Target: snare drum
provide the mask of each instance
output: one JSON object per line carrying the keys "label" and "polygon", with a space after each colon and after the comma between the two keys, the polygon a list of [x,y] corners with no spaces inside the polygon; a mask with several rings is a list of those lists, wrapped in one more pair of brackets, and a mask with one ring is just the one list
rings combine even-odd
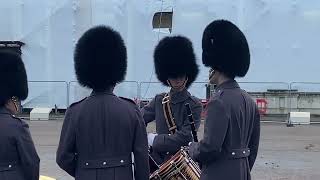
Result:
{"label": "snare drum", "polygon": [[189,155],[184,149],[182,149],[179,151],[171,158],[163,164],[162,164],[158,170],[151,174],[150,179],[151,180],[199,180],[200,178],[201,171],[197,163],[194,162]]}

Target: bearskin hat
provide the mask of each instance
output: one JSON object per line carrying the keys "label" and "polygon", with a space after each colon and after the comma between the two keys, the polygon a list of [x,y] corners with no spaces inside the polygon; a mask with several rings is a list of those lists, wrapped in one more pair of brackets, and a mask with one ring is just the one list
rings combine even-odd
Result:
{"label": "bearskin hat", "polygon": [[212,68],[223,72],[232,77],[244,77],[247,73],[249,69],[250,63],[250,56],[249,47],[245,36],[237,26],[230,22],[225,20],[216,20],[209,24],[205,29],[203,34],[202,45],[203,52],[202,55],[203,64]]}
{"label": "bearskin hat", "polygon": [[123,40],[119,33],[108,27],[104,26],[97,26],[90,29],[84,33],[77,43],[74,54],[75,71],[77,78],[79,82],[82,86],[90,88],[96,91],[103,91],[112,86],[124,80],[127,68],[127,57],[126,48]]}
{"label": "bearskin hat", "polygon": [[24,100],[27,98],[28,94],[28,87],[27,76],[24,64],[19,54],[16,53],[8,50],[0,50],[0,80],[1,84],[0,93],[0,106],[2,106],[7,103],[7,101],[13,97],[14,96],[20,99],[20,100]]}
{"label": "bearskin hat", "polygon": [[162,82],[165,86],[169,86],[167,82],[168,78],[176,78],[185,75],[187,76],[188,80],[185,87],[189,87],[196,78],[199,71],[198,66],[196,62],[196,58],[191,41],[185,37],[179,36],[174,36],[172,37],[166,37],[161,40],[156,47],[154,53],[154,59],[155,69],[158,80]]}

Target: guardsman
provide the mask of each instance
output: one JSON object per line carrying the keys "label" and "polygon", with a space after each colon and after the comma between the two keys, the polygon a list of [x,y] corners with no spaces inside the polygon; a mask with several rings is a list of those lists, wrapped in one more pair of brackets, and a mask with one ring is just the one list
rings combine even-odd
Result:
{"label": "guardsman", "polygon": [[39,180],[39,166],[40,160],[37,153],[29,131],[29,126],[22,120],[14,116],[20,112],[20,101],[26,99],[28,95],[28,89],[27,76],[23,61],[19,55],[10,51],[2,51],[0,53],[0,80],[1,84],[0,91],[0,180]]}
{"label": "guardsman", "polygon": [[79,82],[82,86],[93,89],[91,96],[71,105],[67,110],[64,121],[59,144],[56,160],[58,165],[77,180],[87,180],[91,179],[100,180],[132,180],[133,176],[137,180],[145,180],[149,179],[148,151],[146,128],[140,110],[136,104],[131,100],[124,98],[117,97],[113,92],[114,86],[124,80],[127,67],[126,47],[119,33],[108,27],[102,26],[98,26],[86,31],[76,44],[74,56],[75,72]]}
{"label": "guardsman", "polygon": [[250,95],[240,88],[238,84],[234,79],[237,77],[243,77],[247,74],[250,63],[250,56],[248,43],[244,35],[239,28],[229,21],[221,20],[217,20],[209,24],[205,29],[203,34],[202,45],[203,52],[202,56],[203,64],[212,68],[210,76],[210,82],[217,85],[215,94],[208,103],[208,110],[204,130],[204,138],[198,143],[191,143],[189,151],[192,158],[202,164],[202,169],[201,180],[251,180],[250,172],[254,164],[257,154],[259,144],[260,128],[260,116],[256,105]]}
{"label": "guardsman", "polygon": [[[193,115],[195,121],[196,129],[200,126],[201,113],[202,109],[202,105],[199,99],[189,93],[188,89],[198,75],[198,66],[191,41],[185,37],[181,36],[174,36],[170,37],[166,37],[159,42],[154,51],[154,64],[158,80],[164,85],[170,87],[170,92],[156,95],[142,110],[143,117],[146,123],[147,124],[155,120],[156,128],[156,133],[148,133],[148,143],[152,148],[151,156],[158,166],[167,160],[184,146],[188,146],[188,144],[192,139],[191,127],[190,124],[185,106],[186,102],[190,104]],[[155,170],[150,162],[151,171]]]}

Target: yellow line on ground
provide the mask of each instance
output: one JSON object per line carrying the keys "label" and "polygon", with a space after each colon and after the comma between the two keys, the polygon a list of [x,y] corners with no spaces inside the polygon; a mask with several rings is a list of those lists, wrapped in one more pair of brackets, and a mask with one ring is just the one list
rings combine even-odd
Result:
{"label": "yellow line on ground", "polygon": [[56,179],[46,176],[40,176],[39,180],[56,180]]}

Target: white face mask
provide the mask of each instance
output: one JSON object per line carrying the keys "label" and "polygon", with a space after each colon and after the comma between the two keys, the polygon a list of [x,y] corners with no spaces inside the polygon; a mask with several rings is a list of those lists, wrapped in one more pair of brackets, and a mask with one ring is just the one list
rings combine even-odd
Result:
{"label": "white face mask", "polygon": [[212,78],[215,72],[215,70],[211,68],[209,71],[209,80]]}
{"label": "white face mask", "polygon": [[210,69],[209,74],[209,82],[212,84],[216,84],[217,82],[216,83],[217,79],[217,71],[213,69]]}
{"label": "white face mask", "polygon": [[20,113],[21,109],[19,103],[19,99],[15,96],[14,95],[11,99],[12,103],[13,102],[16,112],[16,113]]}

